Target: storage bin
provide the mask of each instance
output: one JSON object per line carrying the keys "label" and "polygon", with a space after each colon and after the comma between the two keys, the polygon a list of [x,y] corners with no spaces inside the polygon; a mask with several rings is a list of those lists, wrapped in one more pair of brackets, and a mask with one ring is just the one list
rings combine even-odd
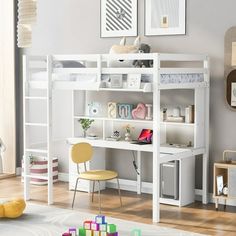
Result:
{"label": "storage bin", "polygon": [[[48,172],[47,167],[48,162],[46,157],[32,156],[30,166],[30,174],[36,176],[47,176]],[[53,183],[58,181],[58,158],[53,158]],[[31,184],[38,185],[45,185],[49,182],[46,180],[34,178],[31,178],[30,181]],[[24,162],[22,159],[22,183],[24,179],[24,177],[23,179],[24,173]]]}

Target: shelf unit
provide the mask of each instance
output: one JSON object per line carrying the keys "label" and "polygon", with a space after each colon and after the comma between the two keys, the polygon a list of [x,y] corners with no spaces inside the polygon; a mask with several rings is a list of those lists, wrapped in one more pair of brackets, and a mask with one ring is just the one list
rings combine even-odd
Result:
{"label": "shelf unit", "polygon": [[[48,155],[48,173],[49,203],[53,203],[52,192],[53,184],[52,186],[51,164],[52,158],[50,154],[52,143],[51,129],[52,119],[52,90],[73,90],[72,101],[75,110],[72,115],[72,124],[73,122],[72,135],[73,139],[69,143],[84,141],[91,143],[95,147],[116,148],[137,151],[137,155],[139,171],[141,171],[141,152],[147,152],[152,153],[153,179],[153,222],[159,222],[160,218],[160,164],[167,161],[178,160],[183,160],[186,158],[192,158],[196,155],[203,155],[203,202],[207,204],[208,154],[209,150],[208,146],[209,114],[209,58],[205,55],[171,54],[165,54],[151,53],[149,54],[123,54],[113,55],[105,54],[83,55],[55,55],[44,57],[38,56],[24,56],[24,85],[25,90],[24,99],[29,100],[30,96],[27,91],[31,89],[40,89],[46,91],[46,97],[39,100],[46,100],[48,105],[47,111],[47,148],[45,151]],[[97,140],[93,140],[78,138],[80,135],[78,131],[78,119],[88,117],[86,113],[86,106],[90,98],[90,93],[97,94],[94,99],[100,99],[103,93],[107,93],[110,96],[118,96],[121,100],[128,96],[132,101],[137,101],[137,97],[142,97],[147,98],[148,103],[152,102],[153,108],[153,120],[132,120],[110,119],[103,115],[100,117],[93,117],[98,124],[101,139]],[[178,90],[180,89],[189,89],[194,91],[195,119],[195,124],[161,122],[160,118],[161,98],[161,90]],[[128,123],[140,126],[145,126],[153,129],[153,145],[136,145],[125,142],[120,142],[106,141],[105,138],[110,132],[114,130],[117,123]],[[146,74],[151,75],[151,87],[133,90],[129,89],[124,89],[104,88],[102,78],[102,74]],[[184,127],[190,127],[193,131],[193,147],[189,148],[178,148],[167,146],[161,147],[166,141],[165,135],[162,135],[169,126]],[[190,73],[200,73],[204,75],[204,80],[200,82],[165,84],[161,84],[160,79],[162,74],[188,74]],[[149,68],[108,68],[109,60],[153,60],[153,67]],[[74,73],[80,75],[87,74],[96,75],[96,81],[92,83],[82,83],[78,81],[61,81],[52,78],[52,75],[72,74]],[[83,62],[87,61],[92,62],[93,66],[82,68],[53,68],[53,61],[70,61],[72,60]],[[46,71],[46,81],[31,81],[31,75],[36,71],[42,70]],[[172,67],[164,66],[170,62],[179,64],[201,62],[195,65],[185,67],[181,66]],[[30,200],[29,191],[29,176],[25,174],[25,198]],[[26,146],[26,139],[27,133],[25,128],[25,149],[24,156],[26,160],[29,153],[36,151]],[[37,61],[44,63],[46,57],[47,61],[45,67],[40,66],[36,68],[29,63]],[[142,178],[138,177],[137,185],[138,193],[141,193],[142,186]],[[29,111],[25,108],[24,111],[25,117]],[[27,122],[24,118],[24,126],[27,127]],[[33,99],[38,99],[36,94]],[[25,167],[27,174],[27,164]],[[138,102],[143,101],[140,98]]]}
{"label": "shelf unit", "polygon": [[[214,169],[213,174],[214,172],[213,191],[213,197],[215,200],[215,206],[216,210],[218,210],[218,206],[220,201],[223,200],[224,202],[224,208],[226,208],[226,204],[227,200],[235,200],[236,198],[236,185],[235,181],[236,173],[236,161],[227,161],[226,158],[226,154],[229,154],[236,153],[236,151],[230,150],[225,150],[223,154],[223,161],[221,161],[214,163]],[[219,185],[218,187],[217,178],[218,176],[222,176],[223,183],[223,187],[225,187],[229,190],[225,193],[224,194],[223,189],[218,189]],[[220,193],[220,194],[217,193],[221,192]]]}

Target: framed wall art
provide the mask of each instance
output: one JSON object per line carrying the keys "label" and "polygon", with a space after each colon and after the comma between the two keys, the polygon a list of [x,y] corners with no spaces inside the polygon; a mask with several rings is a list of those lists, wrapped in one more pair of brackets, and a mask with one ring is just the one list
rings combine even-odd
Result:
{"label": "framed wall art", "polygon": [[186,0],[145,0],[145,35],[149,36],[154,35],[176,35],[185,34],[186,32],[185,20],[186,16]]}
{"label": "framed wall art", "polygon": [[137,0],[100,0],[101,12],[100,10],[101,18],[101,37],[110,37],[133,36],[137,36]]}

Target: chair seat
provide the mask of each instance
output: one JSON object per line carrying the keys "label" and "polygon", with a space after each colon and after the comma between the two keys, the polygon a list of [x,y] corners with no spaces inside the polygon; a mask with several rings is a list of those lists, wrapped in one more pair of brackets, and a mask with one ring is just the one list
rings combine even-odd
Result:
{"label": "chair seat", "polygon": [[118,174],[118,173],[114,171],[104,170],[90,170],[92,171],[87,171],[80,174],[79,177],[79,178],[93,181],[103,181],[112,179],[117,178]]}

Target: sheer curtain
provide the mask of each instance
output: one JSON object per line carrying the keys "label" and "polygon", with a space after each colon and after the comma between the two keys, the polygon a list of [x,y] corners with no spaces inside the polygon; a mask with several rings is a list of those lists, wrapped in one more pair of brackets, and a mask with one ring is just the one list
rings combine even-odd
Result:
{"label": "sheer curtain", "polygon": [[0,0],[0,137],[4,143],[6,147],[3,158],[3,172],[5,173],[14,174],[15,172],[16,161],[15,120],[15,15],[14,13],[15,9],[15,0]]}

